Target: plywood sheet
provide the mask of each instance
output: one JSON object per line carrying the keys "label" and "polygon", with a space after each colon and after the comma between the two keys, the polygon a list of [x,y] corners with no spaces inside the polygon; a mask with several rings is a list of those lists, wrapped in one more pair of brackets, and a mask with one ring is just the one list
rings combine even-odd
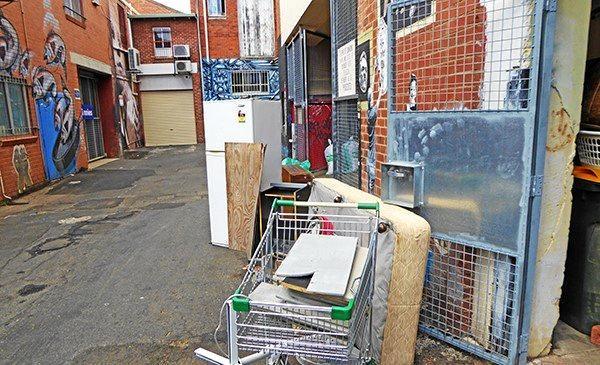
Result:
{"label": "plywood sheet", "polygon": [[312,276],[307,288],[307,292],[326,295],[343,296],[346,291],[357,247],[358,239],[354,237],[308,234],[302,233],[277,270],[276,275],[280,277],[295,277]]}
{"label": "plywood sheet", "polygon": [[227,193],[228,227],[229,249],[247,252],[249,258],[251,254],[259,192],[261,178],[263,166],[264,146],[258,143],[225,143],[225,154]]}

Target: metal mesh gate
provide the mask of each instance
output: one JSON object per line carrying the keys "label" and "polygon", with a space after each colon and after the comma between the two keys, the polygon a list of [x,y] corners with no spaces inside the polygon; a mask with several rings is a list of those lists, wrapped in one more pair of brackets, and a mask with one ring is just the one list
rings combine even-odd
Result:
{"label": "metal mesh gate", "polygon": [[304,31],[301,29],[286,49],[288,90],[287,97],[289,101],[285,106],[289,108],[288,113],[293,116],[293,133],[292,156],[297,159],[303,161],[307,159],[307,136],[305,116],[306,98],[305,57],[305,40]]}
{"label": "metal mesh gate", "polygon": [[514,363],[524,350],[518,345],[526,343],[527,328],[523,331],[525,291],[524,274],[531,262],[529,244],[535,237],[529,226],[535,200],[532,187],[538,176],[532,176],[543,153],[535,137],[538,133],[537,108],[544,2],[531,0],[398,0],[388,7],[389,83],[388,108],[388,159],[400,163],[421,164],[424,172],[424,203],[415,211],[430,222],[432,232],[421,312],[420,330],[496,363]]}
{"label": "metal mesh gate", "polygon": [[357,0],[331,0],[332,38],[331,42],[332,54],[332,62],[333,104],[332,131],[334,154],[334,177],[349,185],[360,188],[361,182],[360,138],[360,122],[357,105],[358,100],[356,95],[340,96],[338,92],[338,73],[337,60],[338,50],[353,41],[356,45],[357,29]]}

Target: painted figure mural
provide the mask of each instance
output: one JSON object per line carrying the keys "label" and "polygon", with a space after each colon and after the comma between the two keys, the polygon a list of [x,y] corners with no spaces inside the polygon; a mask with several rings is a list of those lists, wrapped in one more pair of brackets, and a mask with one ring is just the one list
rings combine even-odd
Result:
{"label": "painted figure mural", "polygon": [[[67,75],[67,49],[63,39],[52,27],[48,32],[45,41],[43,57],[44,65],[33,66],[33,53],[28,50],[21,50],[18,36],[14,27],[9,20],[0,13],[0,72],[7,76],[30,78],[32,89],[32,94],[36,104],[47,177],[52,180],[76,171],[76,161],[80,145],[80,125],[79,120],[75,115],[73,100],[69,89],[66,83]],[[22,173],[25,168],[26,152],[24,148],[15,151],[13,155],[13,162],[19,177],[19,192],[32,180]],[[57,81],[57,77],[60,81],[60,87]]]}
{"label": "painted figure mural", "polygon": [[12,158],[13,166],[18,177],[17,182],[18,193],[20,194],[24,192],[28,188],[33,185],[33,183],[30,174],[30,166],[29,157],[25,145],[21,144],[19,145],[15,145],[13,149],[13,154]]}
{"label": "painted figure mural", "polygon": [[119,107],[120,130],[124,148],[130,148],[140,146],[143,142],[141,114],[140,115],[138,102],[133,92],[129,78],[126,69],[126,54],[121,50],[128,47],[122,44],[122,35],[119,26],[118,6],[115,2],[109,4],[110,24],[110,28],[113,50],[113,57],[116,73],[116,101]]}

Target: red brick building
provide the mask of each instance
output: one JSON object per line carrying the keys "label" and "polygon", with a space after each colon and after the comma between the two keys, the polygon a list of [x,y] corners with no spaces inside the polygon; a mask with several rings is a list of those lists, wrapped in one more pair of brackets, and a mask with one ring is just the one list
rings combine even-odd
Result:
{"label": "red brick building", "polygon": [[113,76],[114,62],[110,50],[110,25],[106,17],[109,11],[109,1],[67,0],[35,1],[14,0],[1,2],[0,31],[2,35],[0,63],[0,179],[3,195],[0,200],[12,197],[48,180],[53,180],[87,167],[89,161],[106,156],[119,156],[122,147],[119,125],[114,121],[119,109],[115,104],[116,87]]}
{"label": "red brick building", "polygon": [[[202,110],[202,101],[246,97],[252,94],[243,89],[249,85],[235,85],[236,73],[252,72],[257,70],[268,75],[269,84],[265,85],[260,97],[272,97],[278,94],[278,76],[275,52],[275,40],[278,34],[276,17],[277,0],[214,0],[202,1],[190,0],[191,13],[182,13],[151,0],[136,0],[131,3],[137,12],[129,15],[133,38],[133,46],[139,53],[140,63],[136,71],[140,82],[140,92],[146,144],[150,146],[163,145],[204,143],[204,132]],[[240,19],[238,15],[240,10],[247,15]],[[257,23],[248,19],[258,19]],[[205,2],[209,8],[204,9]]]}

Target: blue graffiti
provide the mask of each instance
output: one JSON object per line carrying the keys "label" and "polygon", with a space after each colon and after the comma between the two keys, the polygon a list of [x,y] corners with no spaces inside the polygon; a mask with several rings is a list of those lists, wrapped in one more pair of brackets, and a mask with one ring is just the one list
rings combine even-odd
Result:
{"label": "blue graffiti", "polygon": [[232,71],[237,70],[264,70],[268,71],[268,78],[269,90],[268,94],[256,96],[260,99],[279,100],[279,67],[277,61],[261,60],[221,59],[202,60],[203,86],[203,96],[204,100],[223,100],[234,99],[237,97],[233,95],[232,86]]}

